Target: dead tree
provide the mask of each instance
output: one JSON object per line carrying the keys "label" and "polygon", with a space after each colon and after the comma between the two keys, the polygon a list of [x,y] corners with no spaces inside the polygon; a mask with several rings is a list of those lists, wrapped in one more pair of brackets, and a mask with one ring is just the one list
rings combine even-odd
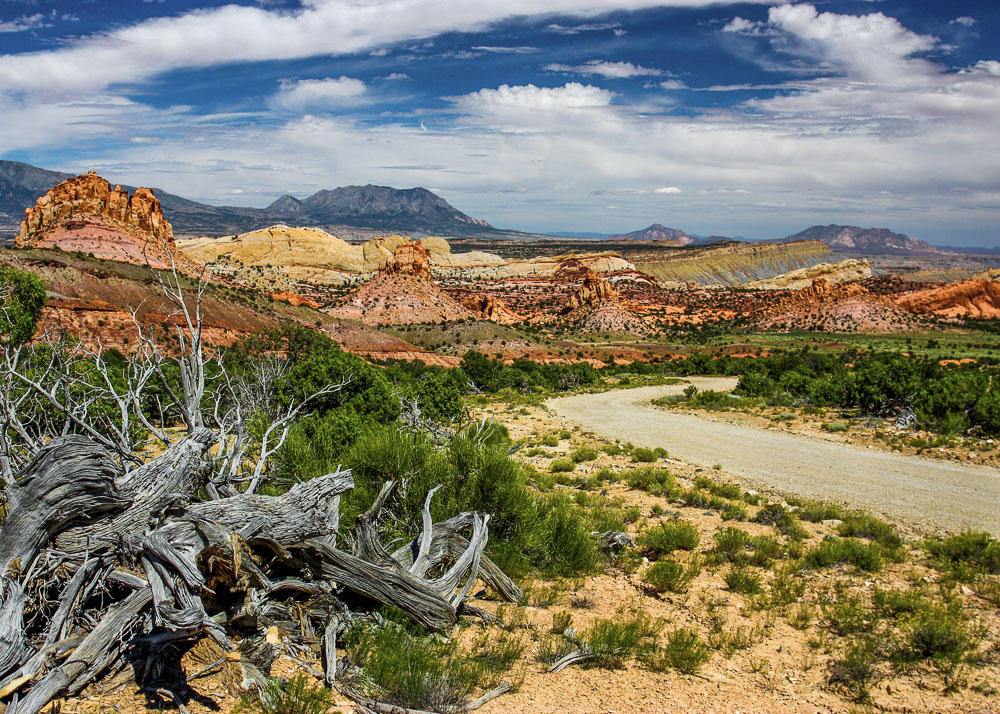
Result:
{"label": "dead tree", "polygon": [[[0,527],[0,698],[7,701],[7,714],[36,714],[57,697],[72,696],[101,679],[130,671],[140,688],[179,702],[189,675],[180,674],[179,655],[196,643],[208,643],[220,656],[206,667],[233,666],[240,686],[260,686],[279,650],[263,636],[273,626],[286,633],[286,648],[320,647],[326,681],[333,683],[337,675],[336,641],[355,618],[370,616],[379,605],[392,605],[429,631],[447,630],[463,614],[489,616],[466,602],[476,581],[482,581],[506,601],[522,597],[519,588],[484,554],[488,539],[489,514],[469,512],[435,525],[429,515],[433,489],[423,507],[421,532],[409,543],[390,552],[380,537],[380,518],[395,484],[388,481],[369,510],[358,518],[347,549],[339,513],[340,497],[354,486],[351,472],[343,469],[297,485],[276,498],[256,494],[266,461],[310,399],[267,413],[272,434],[250,447],[244,424],[250,414],[259,413],[269,385],[284,368],[279,362],[261,364],[261,374],[243,383],[228,377],[214,387],[230,398],[228,411],[204,413],[207,358],[201,340],[201,307],[187,308],[177,271],[164,283],[180,303],[185,340],[180,343],[181,392],[169,396],[187,435],[173,440],[141,411],[142,389],[154,380],[165,380],[164,356],[150,340],[128,368],[125,387],[101,371],[101,352],[85,356],[98,377],[81,381],[79,367],[56,356],[22,371],[27,352],[8,349],[0,378],[14,389],[0,397],[4,426],[4,496],[7,513]],[[134,454],[128,423],[137,423],[168,445],[160,457],[144,462]],[[94,419],[89,406],[99,399],[118,408],[114,429]],[[47,405],[56,416],[24,407]],[[378,711],[379,703],[365,700],[361,706]]]}

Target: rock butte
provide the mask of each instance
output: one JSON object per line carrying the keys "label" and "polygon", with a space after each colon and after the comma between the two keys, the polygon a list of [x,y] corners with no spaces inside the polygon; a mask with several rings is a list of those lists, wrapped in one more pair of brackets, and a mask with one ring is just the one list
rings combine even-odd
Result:
{"label": "rock butte", "polygon": [[118,185],[112,188],[109,182],[91,171],[86,174],[62,181],[37,200],[35,205],[27,209],[15,242],[18,247],[54,248],[91,253],[96,257],[163,268],[167,266],[170,256],[176,253],[171,225],[164,217],[158,200],[149,188],[138,188],[131,196]]}
{"label": "rock butte", "polygon": [[1000,283],[992,280],[978,280],[974,279],[919,291],[900,296],[896,301],[897,305],[912,312],[920,314],[932,313],[943,316],[951,317],[1000,318]]}

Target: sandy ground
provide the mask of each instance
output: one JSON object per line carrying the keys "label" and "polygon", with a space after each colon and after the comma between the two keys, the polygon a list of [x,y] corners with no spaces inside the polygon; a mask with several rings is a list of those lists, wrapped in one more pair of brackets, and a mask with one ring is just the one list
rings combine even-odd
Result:
{"label": "sandy ground", "polygon": [[[822,439],[707,420],[697,416],[656,409],[648,403],[659,396],[681,393],[687,384],[588,393],[548,401],[547,406],[560,417],[579,424],[598,435],[650,447],[665,447],[674,457],[705,466],[721,465],[723,471],[751,484],[809,498],[838,502],[876,512],[898,523],[924,531],[958,531],[969,528],[1000,535],[1000,473],[996,469],[967,466],[830,442]],[[698,388],[727,391],[736,386],[735,378],[689,378]]]}

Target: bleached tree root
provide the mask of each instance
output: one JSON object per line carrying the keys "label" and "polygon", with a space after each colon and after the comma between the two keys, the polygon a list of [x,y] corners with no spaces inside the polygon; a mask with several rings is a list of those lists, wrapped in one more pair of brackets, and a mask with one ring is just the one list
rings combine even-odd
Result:
{"label": "bleached tree root", "polygon": [[[245,494],[214,500],[197,500],[211,473],[206,455],[216,438],[207,428],[197,428],[154,460],[123,474],[107,450],[85,437],[69,436],[50,440],[6,488],[8,515],[0,531],[0,699],[8,698],[7,714],[35,714],[57,697],[74,695],[105,676],[131,668],[139,688],[183,707],[186,682],[168,679],[180,672],[179,655],[206,636],[213,644],[212,659],[186,679],[219,669],[232,673],[238,687],[260,686],[280,649],[264,635],[273,627],[282,633],[286,646],[299,651],[314,645],[322,654],[325,680],[332,685],[337,672],[336,639],[355,617],[366,616],[380,604],[392,605],[429,631],[447,630],[465,610],[477,616],[485,612],[465,602],[478,579],[508,601],[520,599],[521,591],[486,555],[489,515],[469,512],[435,525],[430,516],[431,491],[425,502],[422,533],[392,553],[383,546],[378,531],[380,512],[394,485],[388,482],[370,511],[358,518],[352,552],[339,548],[339,497],[354,487],[351,472],[344,469],[297,485],[278,497]],[[391,711],[374,702],[362,702],[359,710]]]}

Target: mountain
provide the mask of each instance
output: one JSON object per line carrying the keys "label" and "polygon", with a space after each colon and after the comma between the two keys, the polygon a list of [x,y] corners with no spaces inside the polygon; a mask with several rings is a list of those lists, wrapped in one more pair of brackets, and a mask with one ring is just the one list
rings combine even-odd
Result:
{"label": "mountain", "polygon": [[38,198],[59,182],[70,177],[71,175],[39,168],[24,163],[12,161],[0,161],[0,228],[8,228],[16,232],[24,216],[25,209],[33,206]]}
{"label": "mountain", "polygon": [[608,240],[656,242],[669,241],[673,242],[677,245],[686,245],[695,241],[684,230],[667,227],[657,223],[654,223],[647,228],[616,236],[611,236]]}
{"label": "mountain", "polygon": [[[537,238],[532,234],[496,229],[485,221],[466,215],[432,192],[424,188],[398,189],[384,186],[366,185],[322,190],[302,200],[286,194],[265,208],[207,205],[153,188],[165,215],[178,235],[222,235],[242,233],[279,223],[301,226],[313,226],[340,232],[354,228],[361,232],[405,232],[429,235],[499,238],[520,240]],[[0,160],[0,231],[16,233],[26,209],[55,184],[73,175],[38,168],[25,163]],[[125,191],[134,192],[135,187],[123,185]]]}
{"label": "mountain", "polygon": [[806,240],[819,240],[835,251],[870,254],[940,253],[942,251],[929,243],[883,228],[865,228],[832,224],[825,226],[813,226],[793,235],[778,240],[777,242],[788,242]]}

